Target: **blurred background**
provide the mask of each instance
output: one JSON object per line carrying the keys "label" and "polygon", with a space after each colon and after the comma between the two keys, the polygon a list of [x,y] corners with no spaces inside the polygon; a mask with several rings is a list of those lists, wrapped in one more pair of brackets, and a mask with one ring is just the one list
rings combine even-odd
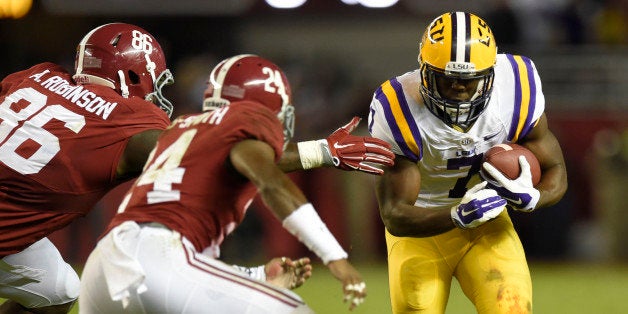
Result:
{"label": "blurred background", "polygon": [[[366,118],[372,93],[385,80],[417,68],[418,46],[423,30],[434,17],[451,10],[470,11],[482,17],[491,25],[501,52],[526,55],[534,61],[542,79],[550,127],[560,140],[568,166],[569,191],[558,205],[530,214],[511,213],[530,262],[568,262],[628,264],[628,197],[628,70],[628,1],[624,0],[327,0],[177,0],[0,0],[0,77],[44,61],[52,61],[72,69],[76,44],[92,28],[107,22],[125,22],[139,25],[154,35],[163,46],[176,83],[166,92],[175,105],[175,115],[196,111],[199,107],[209,71],[218,61],[233,54],[254,53],[273,60],[286,71],[292,86],[297,115],[296,140],[322,138],[357,115],[364,119],[357,133],[366,134]],[[385,242],[373,191],[374,177],[327,168],[290,175],[303,189],[328,225],[355,261],[385,262]],[[309,255],[307,249],[289,235],[257,200],[242,226],[226,242],[222,252],[225,260],[247,264],[264,262],[267,257]],[[91,214],[51,237],[68,261],[77,264],[83,263],[128,186],[123,185],[108,195]]]}

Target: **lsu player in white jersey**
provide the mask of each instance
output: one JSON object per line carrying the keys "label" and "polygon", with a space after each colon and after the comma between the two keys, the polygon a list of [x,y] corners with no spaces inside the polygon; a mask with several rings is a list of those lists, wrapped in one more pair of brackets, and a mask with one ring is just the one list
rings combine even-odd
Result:
{"label": "lsu player in white jersey", "polygon": [[[381,216],[386,228],[390,292],[393,313],[445,313],[452,277],[456,278],[478,313],[532,313],[532,285],[524,251],[505,207],[529,213],[560,201],[567,188],[565,163],[559,143],[548,127],[540,78],[533,62],[525,56],[498,53],[494,37],[488,25],[478,15],[462,12],[448,12],[432,20],[423,35],[418,59],[420,68],[385,81],[376,91],[370,105],[369,128],[372,136],[387,140],[397,156],[394,166],[386,168],[383,176],[377,181],[376,192]],[[525,158],[519,160],[523,170],[519,178],[510,180],[482,162],[483,154],[492,146],[500,143],[519,143],[532,150],[540,161],[542,172],[541,182],[533,187],[529,166]],[[497,180],[490,183],[482,179],[479,172],[482,167]]]}

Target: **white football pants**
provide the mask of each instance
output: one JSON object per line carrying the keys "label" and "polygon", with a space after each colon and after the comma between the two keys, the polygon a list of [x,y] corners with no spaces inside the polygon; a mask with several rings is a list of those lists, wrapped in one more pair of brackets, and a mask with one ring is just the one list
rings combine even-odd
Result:
{"label": "white football pants", "polygon": [[47,238],[43,238],[20,252],[6,256],[0,260],[0,298],[11,299],[28,308],[37,308],[63,304],[73,301],[78,297],[79,289],[79,277],[73,268],[65,262],[54,244]]}
{"label": "white football pants", "polygon": [[295,293],[252,279],[242,272],[227,264],[201,254],[194,249],[193,245],[177,232],[152,224],[139,224],[128,221],[115,228],[100,240],[94,251],[90,254],[82,274],[79,302],[79,312],[84,314],[99,313],[258,313],[276,314],[281,313],[313,313]]}

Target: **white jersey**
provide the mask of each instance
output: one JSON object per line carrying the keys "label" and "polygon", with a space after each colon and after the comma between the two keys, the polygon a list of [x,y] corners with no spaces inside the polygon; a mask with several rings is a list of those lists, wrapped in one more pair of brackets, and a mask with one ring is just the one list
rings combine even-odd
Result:
{"label": "white jersey", "polygon": [[449,208],[457,203],[467,190],[480,181],[479,172],[483,155],[490,147],[499,143],[514,143],[525,137],[532,129],[544,111],[545,102],[538,73],[532,61],[526,57],[506,54],[498,54],[495,69],[494,85],[489,103],[471,128],[466,132],[461,132],[450,127],[429,111],[423,102],[419,89],[420,75],[419,70],[412,71],[384,82],[376,91],[370,106],[369,119],[369,132],[374,137],[382,139],[390,143],[394,152],[417,163],[421,174],[420,192],[415,203],[418,207],[437,209]]}

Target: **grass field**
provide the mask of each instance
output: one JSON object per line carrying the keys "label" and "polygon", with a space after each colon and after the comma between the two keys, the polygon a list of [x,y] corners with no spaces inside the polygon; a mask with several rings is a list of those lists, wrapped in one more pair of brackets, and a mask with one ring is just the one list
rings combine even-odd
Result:
{"label": "grass field", "polygon": [[[533,279],[534,293],[534,312],[542,314],[595,314],[599,313],[610,314],[619,314],[628,313],[628,265],[554,264],[534,264],[530,266]],[[306,284],[296,290],[317,313],[324,314],[352,313],[357,314],[383,314],[390,313],[390,303],[388,294],[387,273],[384,265],[359,265],[355,266],[363,273],[368,289],[368,297],[362,305],[352,312],[348,312],[348,306],[342,302],[341,286],[329,273],[323,265],[315,264],[313,276]],[[475,313],[474,308],[462,293],[458,284],[454,282],[446,314]],[[79,311],[75,305],[71,313],[75,314]]]}
{"label": "grass field", "polygon": [[[533,281],[534,312],[544,314],[592,314],[596,313],[613,314],[628,313],[628,265],[614,266],[559,264],[531,264],[531,270]],[[342,301],[340,284],[330,275],[322,265],[315,266],[315,274],[306,284],[297,291],[317,313],[324,314],[349,313],[346,306]],[[390,305],[388,293],[386,270],[383,265],[377,266],[369,266],[363,265],[358,267],[365,277],[368,288],[368,297],[364,304],[352,312],[356,314],[381,314],[390,313]],[[455,280],[446,314],[475,313],[475,309],[462,292]]]}

